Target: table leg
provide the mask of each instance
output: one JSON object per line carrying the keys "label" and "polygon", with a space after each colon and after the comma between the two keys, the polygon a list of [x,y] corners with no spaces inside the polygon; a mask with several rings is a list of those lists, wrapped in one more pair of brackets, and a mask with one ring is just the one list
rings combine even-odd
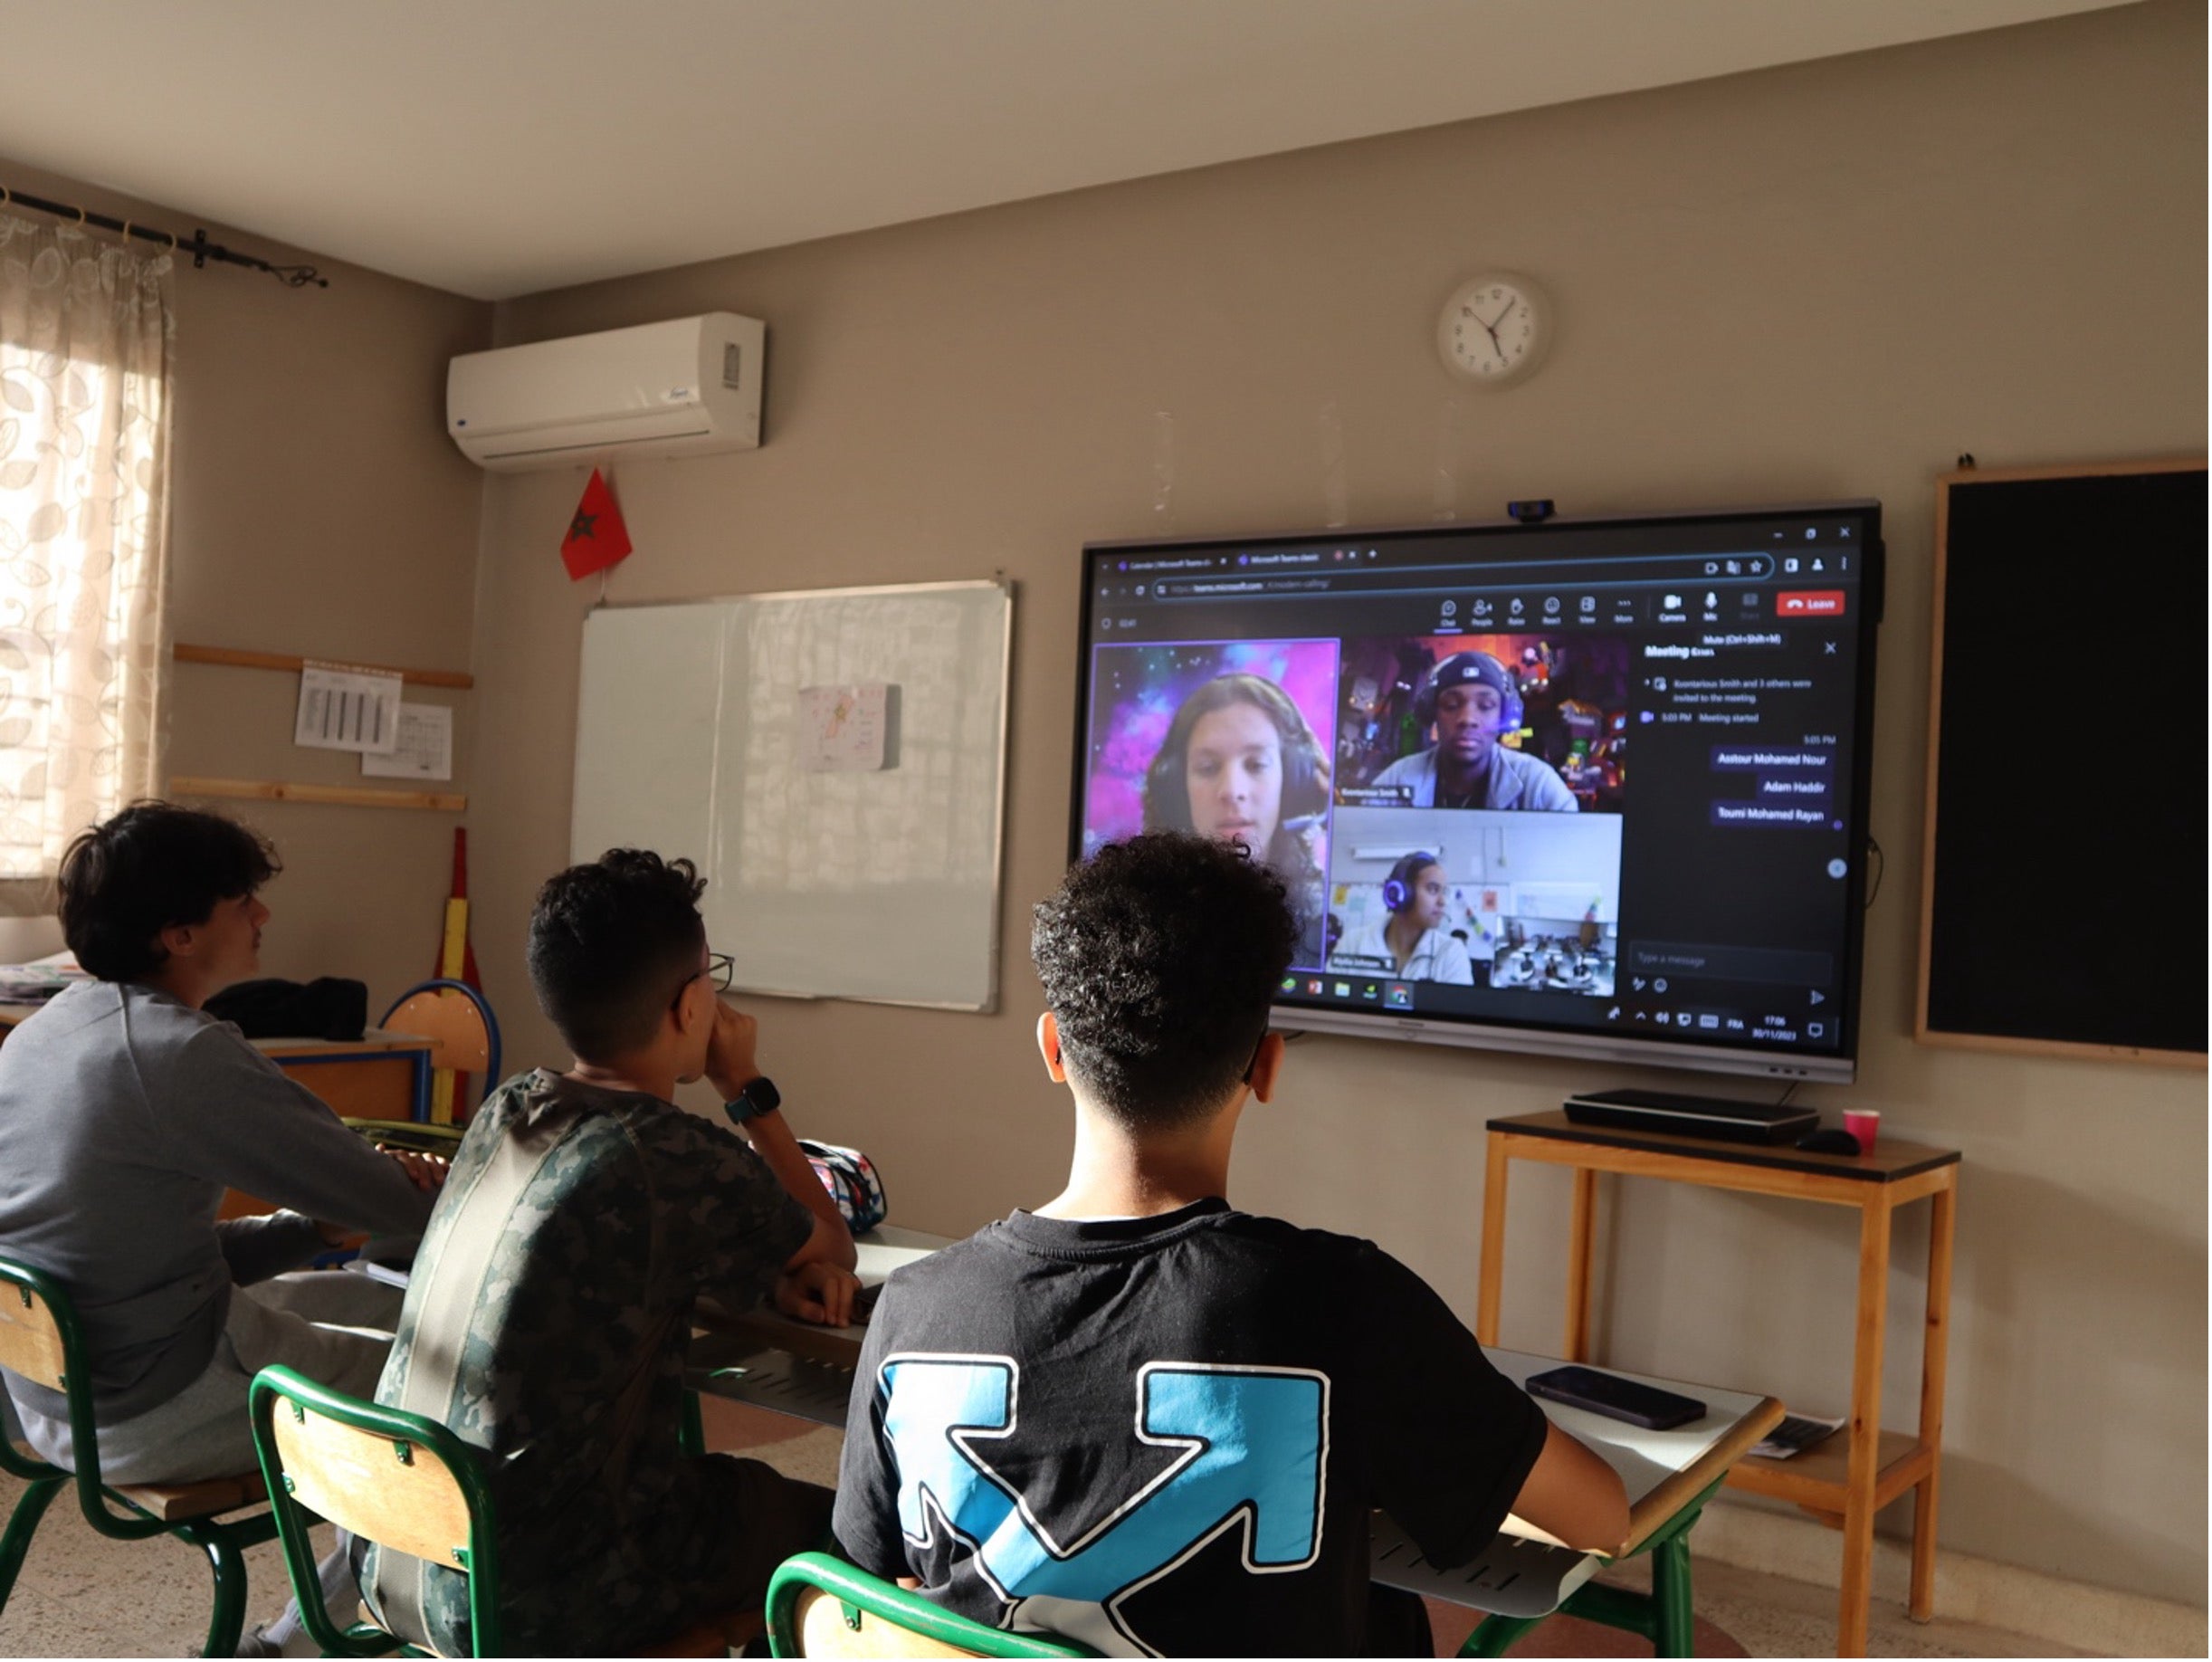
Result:
{"label": "table leg", "polygon": [[1455,1656],[1462,1657],[1503,1657],[1519,1639],[1549,1618],[1513,1618],[1492,1613],[1478,1623]]}
{"label": "table leg", "polygon": [[1912,1563],[1908,1611],[1912,1619],[1925,1622],[1932,1618],[1940,1451],[1946,1379],[1950,1297],[1955,1226],[1956,1187],[1944,1187],[1932,1194],[1918,1439],[1930,1454],[1928,1474],[1915,1489]]}
{"label": "table leg", "polygon": [[1476,1332],[1478,1342],[1494,1346],[1498,1342],[1502,1267],[1508,1156],[1502,1135],[1493,1131],[1488,1135],[1486,1178],[1483,1216]]}
{"label": "table leg", "polygon": [[1686,1532],[1663,1542],[1654,1552],[1652,1572],[1656,1631],[1654,1637],[1654,1655],[1663,1657],[1690,1657],[1695,1655],[1691,1568]]}
{"label": "table leg", "polygon": [[433,1078],[431,1053],[427,1050],[413,1052],[413,1094],[412,1117],[418,1124],[430,1122]]}
{"label": "table leg", "polygon": [[1863,1657],[1865,1652],[1871,1590],[1875,1484],[1879,1467],[1880,1403],[1892,1211],[1885,1195],[1871,1195],[1862,1207],[1859,1266],[1837,1650],[1838,1657]]}
{"label": "table leg", "polygon": [[1589,1301],[1594,1230],[1595,1196],[1598,1174],[1593,1170],[1577,1167],[1573,1174],[1572,1204],[1568,1272],[1566,1329],[1562,1357],[1570,1362],[1587,1362],[1589,1353]]}

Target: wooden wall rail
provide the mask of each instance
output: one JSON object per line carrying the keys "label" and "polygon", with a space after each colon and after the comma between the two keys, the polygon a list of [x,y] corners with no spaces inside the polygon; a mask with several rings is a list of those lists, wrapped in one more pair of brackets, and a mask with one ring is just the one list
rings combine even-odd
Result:
{"label": "wooden wall rail", "polygon": [[467,798],[463,794],[200,777],[173,776],[168,783],[172,796],[253,799],[343,806],[417,809],[458,813],[466,812]]}
{"label": "wooden wall rail", "polygon": [[310,662],[330,667],[364,673],[399,675],[405,684],[466,690],[473,689],[473,676],[464,673],[366,664],[341,659],[306,659],[302,656],[177,643],[172,650],[176,662],[264,669],[299,673]]}

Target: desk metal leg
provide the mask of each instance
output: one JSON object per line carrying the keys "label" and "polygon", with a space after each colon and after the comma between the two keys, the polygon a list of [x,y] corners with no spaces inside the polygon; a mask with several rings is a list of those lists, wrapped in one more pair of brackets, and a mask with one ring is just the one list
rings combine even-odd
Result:
{"label": "desk metal leg", "polygon": [[1862,1208],[1856,1319],[1837,1648],[1838,1657],[1863,1657],[1865,1651],[1871,1591],[1874,1490],[1879,1468],[1880,1403],[1892,1213],[1886,1196],[1870,1196]]}
{"label": "desk metal leg", "polygon": [[412,1117],[417,1123],[429,1123],[431,1117],[433,1075],[430,1054],[427,1050],[413,1053],[413,1098]]}
{"label": "desk metal leg", "polygon": [[1572,1204],[1568,1253],[1566,1328],[1563,1356],[1568,1361],[1585,1362],[1589,1359],[1590,1291],[1594,1237],[1595,1200],[1598,1173],[1588,1168],[1576,1168],[1573,1172]]}
{"label": "desk metal leg", "polygon": [[1483,1216],[1476,1332],[1477,1341],[1487,1345],[1497,1345],[1502,1290],[1508,1154],[1502,1135],[1492,1131],[1487,1141],[1487,1168]]}
{"label": "desk metal leg", "polygon": [[1492,1614],[1477,1624],[1456,1655],[1461,1657],[1500,1657],[1505,1656],[1518,1640],[1549,1617],[1517,1618]]}
{"label": "desk metal leg", "polygon": [[1908,1611],[1912,1619],[1924,1622],[1932,1619],[1940,1462],[1946,1378],[1950,1298],[1955,1224],[1956,1188],[1946,1187],[1932,1193],[1920,1414],[1918,1438],[1930,1455],[1927,1475],[1915,1488],[1912,1564]]}
{"label": "desk metal leg", "polygon": [[1652,1571],[1657,1631],[1654,1637],[1655,1656],[1665,1657],[1692,1657],[1694,1654],[1694,1629],[1690,1555],[1686,1536],[1678,1535],[1662,1543],[1654,1554]]}

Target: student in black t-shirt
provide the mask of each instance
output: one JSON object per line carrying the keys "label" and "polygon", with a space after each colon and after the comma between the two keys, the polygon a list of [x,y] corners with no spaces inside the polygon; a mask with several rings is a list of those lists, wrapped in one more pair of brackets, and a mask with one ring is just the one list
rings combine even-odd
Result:
{"label": "student in black t-shirt", "polygon": [[1432,1655],[1419,1601],[1368,1586],[1368,1513],[1384,1507],[1437,1564],[1464,1562],[1491,1540],[1508,1512],[1582,1550],[1616,1550],[1628,1526],[1619,1478],[1493,1369],[1466,1329],[1418,1278],[1371,1243],[1233,1211],[1225,1197],[1232,1137],[1247,1100],[1269,1101],[1284,1059],[1266,1013],[1293,945],[1280,880],[1235,848],[1182,834],[1152,833],[1105,848],[1036,909],[1032,948],[1049,1008],[1037,1030],[1048,1074],[1073,1096],[1076,1137],[1069,1182],[1059,1197],[899,1272],[878,1304],[855,1383],[834,1528],[850,1560],[995,1626],[1066,1634],[1114,1655]]}

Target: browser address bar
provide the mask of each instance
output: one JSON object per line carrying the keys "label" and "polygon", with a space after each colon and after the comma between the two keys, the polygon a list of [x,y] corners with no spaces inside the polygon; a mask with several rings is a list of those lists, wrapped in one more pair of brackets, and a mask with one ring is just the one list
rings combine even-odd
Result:
{"label": "browser address bar", "polygon": [[1770,555],[1738,553],[1674,554],[1628,559],[1507,562],[1474,568],[1440,566],[1388,569],[1321,570],[1293,574],[1244,574],[1167,578],[1153,586],[1157,597],[1169,599],[1311,593],[1448,592],[1453,594],[1544,586],[1587,587],[1763,579],[1773,575],[1775,562]]}

